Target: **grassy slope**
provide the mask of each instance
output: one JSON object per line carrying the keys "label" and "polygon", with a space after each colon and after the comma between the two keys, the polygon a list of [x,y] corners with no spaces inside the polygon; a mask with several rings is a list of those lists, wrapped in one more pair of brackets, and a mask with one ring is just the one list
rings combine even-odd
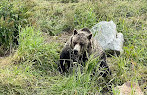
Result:
{"label": "grassy slope", "polygon": [[[34,18],[37,19],[37,26],[39,26],[41,30],[50,34],[55,34],[62,30],[69,30],[71,28],[93,27],[91,26],[99,21],[106,20],[113,20],[117,25],[117,31],[123,33],[125,38],[124,49],[124,53],[119,57],[115,57],[108,60],[110,67],[112,71],[112,83],[114,86],[123,84],[124,82],[129,81],[139,82],[140,86],[142,90],[146,95],[145,89],[143,89],[147,87],[147,69],[146,71],[147,63],[147,4],[145,0],[137,1],[116,1],[116,2],[108,0],[102,1],[103,2],[98,1],[94,3],[90,2],[88,3],[84,2],[74,3],[67,3],[67,4],[41,0],[35,0],[37,6],[34,8],[35,12]],[[19,47],[16,53],[5,58],[0,58],[0,94],[4,94],[15,95],[24,94],[31,95],[36,94],[40,95],[45,94],[45,95],[52,94],[65,94],[69,95],[72,94],[76,95],[89,93],[90,94],[95,93],[99,93],[104,86],[97,83],[100,83],[98,79],[100,79],[102,83],[107,84],[103,79],[95,77],[92,81],[88,73],[82,74],[78,73],[76,78],[75,75],[60,75],[56,70],[51,67],[56,68],[55,64],[59,57],[59,52],[63,44],[56,43],[45,44],[40,32],[34,35],[36,30],[31,28],[27,28],[22,35],[23,37],[27,33],[31,36],[26,36],[29,40],[20,39],[20,43],[23,43]],[[88,15],[86,13],[93,15],[88,17],[88,22],[87,22],[79,17],[75,17],[72,15],[76,14],[82,16]],[[33,32],[27,32],[27,29]],[[74,23],[75,20],[78,23]],[[92,8],[92,11],[89,9]],[[33,42],[36,41],[36,44]],[[88,11],[84,11],[88,9]],[[81,14],[77,12],[83,13]],[[93,19],[97,19],[96,21]]]}

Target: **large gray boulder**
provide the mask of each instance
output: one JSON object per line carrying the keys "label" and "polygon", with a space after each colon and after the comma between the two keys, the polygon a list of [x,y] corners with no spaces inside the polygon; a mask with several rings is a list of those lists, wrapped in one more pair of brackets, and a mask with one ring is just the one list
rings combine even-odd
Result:
{"label": "large gray boulder", "polygon": [[109,51],[115,51],[119,54],[123,52],[123,48],[122,50],[124,40],[123,35],[122,33],[117,33],[116,26],[116,24],[112,21],[108,22],[106,21],[102,21],[92,27],[91,30],[92,34],[93,32],[94,37],[103,48],[104,50]]}

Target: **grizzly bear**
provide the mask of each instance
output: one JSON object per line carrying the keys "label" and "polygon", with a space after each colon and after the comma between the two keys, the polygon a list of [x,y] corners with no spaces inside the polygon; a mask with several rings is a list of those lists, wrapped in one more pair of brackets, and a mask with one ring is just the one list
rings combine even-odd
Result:
{"label": "grizzly bear", "polygon": [[109,69],[109,68],[106,62],[106,58],[105,53],[100,45],[93,39],[92,34],[88,28],[84,28],[77,31],[78,30],[75,30],[73,31],[73,35],[70,38],[66,43],[60,55],[60,62],[58,68],[59,66],[59,70],[61,73],[68,72],[69,68],[72,66],[73,62],[76,62],[82,65],[83,66],[85,66],[85,62],[89,60],[88,59],[93,53],[95,59],[96,58],[98,57],[100,60],[100,62],[98,62],[100,68],[104,68],[105,70],[104,72],[100,73],[102,76],[102,77],[106,77],[106,75],[110,72]]}

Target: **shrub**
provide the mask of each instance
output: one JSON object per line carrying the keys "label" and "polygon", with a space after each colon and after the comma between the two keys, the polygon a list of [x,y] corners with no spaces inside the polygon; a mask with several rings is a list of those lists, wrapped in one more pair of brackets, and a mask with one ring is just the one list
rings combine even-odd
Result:
{"label": "shrub", "polygon": [[29,17],[31,17],[31,13],[28,12],[30,7],[26,6],[25,7],[25,3],[21,5],[20,3],[19,7],[17,4],[15,5],[16,2],[14,2],[7,0],[4,0],[0,1],[0,27],[1,25],[0,30],[0,44],[1,48],[0,55],[2,55],[8,52],[5,51],[9,50],[8,51],[12,49],[12,47],[16,45],[17,43],[18,45],[17,37],[18,39],[18,26],[21,25],[23,27],[27,25],[28,23],[29,25]]}

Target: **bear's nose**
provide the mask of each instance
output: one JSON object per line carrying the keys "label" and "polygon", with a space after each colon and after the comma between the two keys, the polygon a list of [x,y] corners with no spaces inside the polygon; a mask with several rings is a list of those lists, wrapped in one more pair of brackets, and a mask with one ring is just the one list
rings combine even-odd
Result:
{"label": "bear's nose", "polygon": [[74,54],[77,55],[78,54],[78,50],[74,50]]}

